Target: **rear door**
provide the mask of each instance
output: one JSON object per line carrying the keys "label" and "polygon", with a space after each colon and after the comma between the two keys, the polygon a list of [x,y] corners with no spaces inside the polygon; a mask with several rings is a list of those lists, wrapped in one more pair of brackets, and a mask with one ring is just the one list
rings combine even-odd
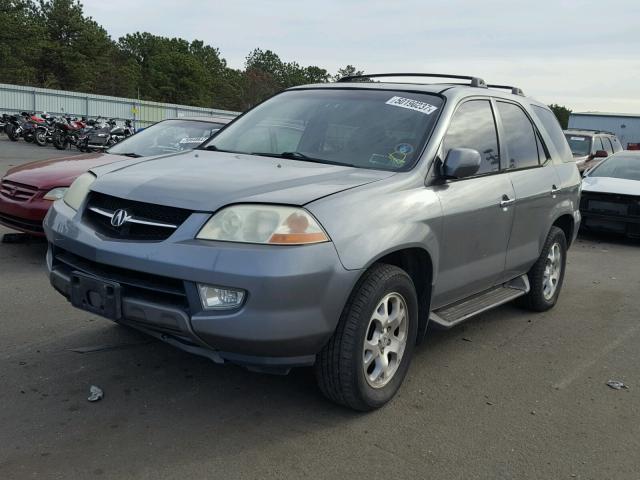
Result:
{"label": "rear door", "polygon": [[503,157],[506,171],[515,191],[515,213],[506,260],[503,282],[527,272],[538,257],[547,234],[560,188],[560,181],[552,164],[548,151],[542,142],[539,134],[527,112],[517,103],[499,99],[496,104],[499,115],[499,124],[503,148]]}
{"label": "rear door", "polygon": [[491,287],[504,275],[505,258],[513,217],[513,208],[509,204],[514,198],[514,191],[509,177],[501,171],[500,162],[501,157],[493,108],[490,99],[473,99],[460,104],[453,116],[442,146],[440,158],[444,159],[451,148],[471,148],[480,152],[482,159],[481,168],[475,176],[461,179],[450,180],[434,187],[443,208],[443,237],[440,249],[438,276],[434,291],[432,308],[437,308]]}

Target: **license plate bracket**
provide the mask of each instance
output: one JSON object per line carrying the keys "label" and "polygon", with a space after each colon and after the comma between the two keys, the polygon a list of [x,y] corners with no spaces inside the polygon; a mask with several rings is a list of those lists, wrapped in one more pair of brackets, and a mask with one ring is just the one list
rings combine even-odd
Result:
{"label": "license plate bracket", "polygon": [[119,320],[122,316],[121,287],[118,283],[106,280],[77,271],[71,272],[71,302],[73,306],[92,313],[114,320]]}

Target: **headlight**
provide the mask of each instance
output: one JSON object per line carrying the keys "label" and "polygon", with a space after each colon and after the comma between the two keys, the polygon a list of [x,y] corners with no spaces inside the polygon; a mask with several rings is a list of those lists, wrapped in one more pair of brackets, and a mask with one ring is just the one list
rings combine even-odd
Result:
{"label": "headlight", "polygon": [[65,194],[68,189],[67,187],[59,187],[51,190],[45,194],[43,198],[46,200],[49,200],[54,201],[64,197]]}
{"label": "headlight", "polygon": [[317,221],[305,209],[292,207],[254,204],[255,205],[238,205],[225,208],[217,213],[206,223],[196,237],[200,239],[250,243],[289,245],[296,245],[317,243],[329,241],[329,238]]}
{"label": "headlight", "polygon": [[97,177],[91,173],[87,172],[78,177],[70,186],[64,195],[63,199],[66,204],[75,210],[79,209],[87,195],[90,187]]}

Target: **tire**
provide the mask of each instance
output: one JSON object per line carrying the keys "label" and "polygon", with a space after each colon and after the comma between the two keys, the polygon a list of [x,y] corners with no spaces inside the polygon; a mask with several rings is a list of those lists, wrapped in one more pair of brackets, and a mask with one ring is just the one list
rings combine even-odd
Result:
{"label": "tire", "polygon": [[[391,400],[400,387],[408,369],[416,341],[418,321],[418,304],[414,284],[406,272],[397,267],[385,264],[377,264],[366,272],[355,287],[343,311],[336,330],[327,344],[317,356],[315,370],[318,385],[323,394],[332,401],[360,411],[368,411],[379,408]],[[386,301],[390,311],[400,311],[404,305],[404,318],[387,333],[382,332],[382,323],[374,318],[377,307]],[[389,377],[378,376],[384,356],[390,369]],[[365,368],[365,357],[370,359],[369,369]],[[366,338],[374,340],[365,347]],[[403,348],[396,348],[405,341]]]}
{"label": "tire", "polygon": [[41,131],[40,129],[35,132],[34,139],[34,141],[37,145],[42,146],[46,146],[47,142],[47,136],[46,131],[42,129]]}
{"label": "tire", "polygon": [[18,141],[19,136],[15,134],[15,127],[14,125],[10,125],[8,130],[6,131],[8,138],[12,141]]}
{"label": "tire", "polygon": [[65,136],[59,132],[55,132],[52,139],[52,142],[55,148],[59,150],[65,150],[67,147],[67,141]]}
{"label": "tire", "polygon": [[[524,296],[520,297],[517,301],[519,305],[530,310],[541,312],[551,309],[557,302],[563,283],[566,265],[567,249],[567,241],[564,233],[559,227],[552,227],[543,246],[541,254],[539,258],[530,270],[528,274],[530,285],[530,292]],[[549,285],[549,282],[554,285],[553,292],[549,289],[545,289],[545,285]],[[551,257],[557,258],[558,252],[560,255],[560,259],[555,261]],[[553,275],[553,268],[560,269]],[[547,271],[548,266],[552,271]],[[555,276],[555,282],[552,280]]]}

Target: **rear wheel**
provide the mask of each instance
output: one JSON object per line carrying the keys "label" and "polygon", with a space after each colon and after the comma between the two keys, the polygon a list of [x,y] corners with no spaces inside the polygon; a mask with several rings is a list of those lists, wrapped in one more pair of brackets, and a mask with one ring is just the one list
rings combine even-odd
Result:
{"label": "rear wheel", "polygon": [[520,305],[533,311],[546,311],[553,307],[556,303],[562,287],[566,263],[567,243],[564,231],[557,227],[552,227],[544,244],[540,257],[528,273],[531,288],[528,294],[518,299]]}
{"label": "rear wheel", "polygon": [[400,387],[408,369],[416,340],[418,319],[417,297],[413,283],[407,273],[395,266],[379,264],[371,268],[359,282],[344,310],[334,335],[318,356],[315,367],[318,384],[324,395],[334,402],[362,411],[368,411],[381,407],[391,399]]}

